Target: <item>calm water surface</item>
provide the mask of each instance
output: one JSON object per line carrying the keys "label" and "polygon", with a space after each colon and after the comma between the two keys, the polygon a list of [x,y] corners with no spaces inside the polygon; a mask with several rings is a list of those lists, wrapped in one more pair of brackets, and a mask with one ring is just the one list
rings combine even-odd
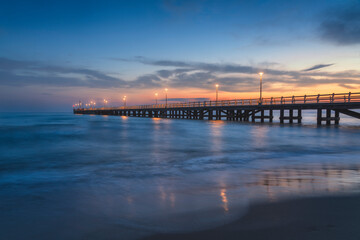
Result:
{"label": "calm water surface", "polygon": [[208,228],[228,223],[244,214],[250,203],[260,201],[277,201],[282,199],[325,194],[356,193],[360,188],[360,121],[343,117],[340,127],[317,127],[310,124],[314,119],[315,114],[305,115],[304,125],[253,124],[212,121],[177,120],[75,115],[70,113],[44,114],[1,114],[0,120],[0,239],[137,239],[150,234],[160,232],[188,231]]}

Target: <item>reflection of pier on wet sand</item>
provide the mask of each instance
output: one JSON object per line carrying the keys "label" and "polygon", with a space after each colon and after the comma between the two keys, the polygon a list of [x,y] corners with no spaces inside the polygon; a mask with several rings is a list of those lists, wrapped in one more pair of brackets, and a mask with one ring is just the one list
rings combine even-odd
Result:
{"label": "reflection of pier on wet sand", "polygon": [[[245,180],[244,188],[253,189],[248,191],[256,193],[246,214],[237,220],[229,224],[202,231],[196,231],[189,233],[159,233],[143,239],[151,240],[180,239],[210,239],[226,239],[230,240],[234,239],[287,239],[356,239],[347,236],[359,236],[360,232],[357,226],[360,222],[360,218],[358,217],[360,196],[339,196],[344,193],[348,193],[350,189],[358,188],[360,180],[360,164],[355,164],[323,163],[325,164],[309,164],[275,167],[250,174],[254,177],[245,176],[241,181]],[[246,198],[250,196],[235,194],[234,188],[220,181],[219,188],[219,195],[224,214],[234,213],[236,202],[241,202],[242,198]],[[261,196],[260,192],[264,193],[265,203],[259,204],[257,197]],[[231,175],[233,180],[236,175]]]}
{"label": "reflection of pier on wet sand", "polygon": [[340,193],[355,187],[357,186],[355,181],[353,180],[358,178],[360,174],[360,165],[353,164],[349,165],[328,165],[325,164],[321,165],[313,165],[293,167],[287,167],[265,170],[262,171],[256,174],[254,182],[251,182],[245,185],[251,187],[261,187],[266,189],[269,200],[276,200],[283,192],[289,194],[292,190],[297,196],[302,193],[311,194],[312,193],[316,194],[327,193]]}
{"label": "reflection of pier on wet sand", "polygon": [[216,240],[220,239],[229,240],[236,240],[240,239],[253,240],[265,240],[269,239],[284,240],[301,240],[305,239],[318,240],[332,240],[347,239],[345,240],[359,239],[360,233],[360,220],[359,216],[360,208],[360,196],[347,196],[345,197],[332,197],[310,198],[294,200],[258,205],[252,205],[245,216],[229,224],[211,229],[207,230],[188,233],[163,234],[159,233],[149,237],[144,238],[144,240],[163,240],[167,239],[178,240],[182,239],[193,240],[197,239]]}

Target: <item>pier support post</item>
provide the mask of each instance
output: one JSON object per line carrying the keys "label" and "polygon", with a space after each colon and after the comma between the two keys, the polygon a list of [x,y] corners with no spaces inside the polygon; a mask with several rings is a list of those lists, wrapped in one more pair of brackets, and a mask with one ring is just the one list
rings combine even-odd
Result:
{"label": "pier support post", "polygon": [[322,121],[322,109],[317,109],[317,125],[321,125]]}
{"label": "pier support post", "polygon": [[202,120],[204,119],[204,110],[199,110],[199,119]]}
{"label": "pier support post", "polygon": [[246,110],[245,117],[245,121],[249,122],[250,118],[250,110]]}
{"label": "pier support post", "polygon": [[335,110],[335,125],[339,125],[340,119],[339,111],[337,110]]}
{"label": "pier support post", "polygon": [[208,120],[213,120],[213,110],[211,109],[209,109],[208,114]]}
{"label": "pier support post", "polygon": [[284,109],[280,109],[280,123],[283,124],[284,122]]}
{"label": "pier support post", "polygon": [[332,110],[328,109],[326,111],[326,125],[330,125],[331,123],[331,111]]}

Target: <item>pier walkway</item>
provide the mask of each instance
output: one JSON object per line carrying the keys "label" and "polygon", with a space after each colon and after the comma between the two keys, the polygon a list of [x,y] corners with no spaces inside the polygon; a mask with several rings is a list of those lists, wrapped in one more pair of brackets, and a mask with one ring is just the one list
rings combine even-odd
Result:
{"label": "pier walkway", "polygon": [[317,124],[320,125],[324,124],[329,125],[333,124],[338,125],[340,121],[340,113],[356,118],[360,119],[360,113],[352,110],[356,109],[360,109],[360,93],[341,93],[337,94],[333,93],[331,94],[294,96],[286,97],[275,97],[259,99],[242,99],[178,103],[131,106],[122,107],[96,108],[74,108],[74,114],[81,114],[114,115],[136,117],[161,118],[182,119],[215,120],[222,120],[246,122],[273,122],[274,116],[274,111],[279,111],[279,116],[280,123],[302,123],[302,112],[305,110],[317,110]]}

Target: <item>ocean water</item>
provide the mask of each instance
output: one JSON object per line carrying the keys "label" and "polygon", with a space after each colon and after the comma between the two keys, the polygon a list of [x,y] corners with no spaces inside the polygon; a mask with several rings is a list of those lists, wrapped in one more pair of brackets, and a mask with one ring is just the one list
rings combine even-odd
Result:
{"label": "ocean water", "polygon": [[241,217],[252,203],[280,201],[284,199],[329,194],[348,194],[360,192],[360,120],[342,117],[340,127],[315,127],[315,113],[304,114],[304,123],[300,125],[259,124],[216,121],[182,120],[135,118],[114,116],[76,115],[69,113],[0,113],[0,239],[137,239],[154,233],[167,232],[183,232],[209,228],[225,224]]}

